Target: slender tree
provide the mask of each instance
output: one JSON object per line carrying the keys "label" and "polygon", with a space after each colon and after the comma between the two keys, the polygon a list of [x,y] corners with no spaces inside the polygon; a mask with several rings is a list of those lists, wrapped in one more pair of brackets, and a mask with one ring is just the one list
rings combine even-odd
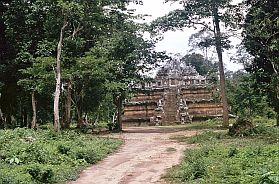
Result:
{"label": "slender tree", "polygon": [[[71,1],[71,2],[60,0],[62,1],[58,1],[58,12],[60,8],[59,17],[61,21],[60,36],[58,42],[57,48],[56,65],[55,71],[56,85],[54,96],[54,126],[56,131],[60,130],[59,103],[61,88],[61,60],[63,57],[62,48],[63,50],[63,41],[68,38],[73,41],[78,38],[86,39],[86,37],[91,38],[93,34],[98,37],[98,33],[92,33],[95,25],[90,25],[94,22],[93,18],[97,15],[98,19],[104,19],[105,26],[101,26],[97,28],[105,33],[109,32],[110,26],[105,18],[107,13],[112,13],[116,13],[121,9],[119,8],[124,8],[124,2],[122,1],[117,2],[111,1],[90,2],[82,1]],[[80,125],[82,122],[82,111],[78,111]],[[70,104],[67,104],[67,117],[69,120],[69,113]],[[71,89],[71,84],[66,86]],[[71,90],[68,88],[68,92]],[[104,8],[106,6],[107,10]],[[104,30],[101,29],[104,27]],[[100,24],[100,22],[97,23]]]}

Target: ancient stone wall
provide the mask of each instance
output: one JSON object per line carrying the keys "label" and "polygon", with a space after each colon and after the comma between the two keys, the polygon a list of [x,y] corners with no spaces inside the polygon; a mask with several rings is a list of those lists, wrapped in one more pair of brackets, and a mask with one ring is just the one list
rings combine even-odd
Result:
{"label": "ancient stone wall", "polygon": [[167,125],[175,123],[184,124],[200,118],[208,118],[220,116],[222,115],[222,104],[220,100],[217,88],[209,82],[207,78],[198,74],[194,67],[183,65],[176,61],[161,68],[153,81],[144,83],[146,84],[139,84],[136,88],[141,90],[128,101],[124,105],[124,112],[122,120],[123,120],[124,126],[135,125]]}

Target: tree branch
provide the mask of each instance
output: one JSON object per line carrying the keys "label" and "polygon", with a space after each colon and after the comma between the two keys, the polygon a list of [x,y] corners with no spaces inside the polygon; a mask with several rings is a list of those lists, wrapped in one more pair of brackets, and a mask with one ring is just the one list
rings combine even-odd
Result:
{"label": "tree branch", "polygon": [[77,29],[73,23],[73,25],[74,29],[72,35],[71,36],[73,41],[74,39],[76,34],[84,28],[79,26],[81,25],[79,23]]}

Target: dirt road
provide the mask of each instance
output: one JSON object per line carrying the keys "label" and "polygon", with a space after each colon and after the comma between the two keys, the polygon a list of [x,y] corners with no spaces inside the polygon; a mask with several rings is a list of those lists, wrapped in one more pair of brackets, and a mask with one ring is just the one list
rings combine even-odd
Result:
{"label": "dirt road", "polygon": [[195,131],[181,131],[177,129],[158,127],[146,128],[133,128],[125,129],[125,133],[118,134],[109,136],[111,137],[124,139],[124,143],[117,153],[111,155],[97,164],[84,170],[81,174],[78,180],[70,182],[69,184],[137,184],[164,183],[161,179],[162,174],[166,173],[166,169],[178,164],[182,157],[185,149],[192,146],[179,143],[174,140],[168,139],[173,136],[180,135],[194,136],[197,132]]}

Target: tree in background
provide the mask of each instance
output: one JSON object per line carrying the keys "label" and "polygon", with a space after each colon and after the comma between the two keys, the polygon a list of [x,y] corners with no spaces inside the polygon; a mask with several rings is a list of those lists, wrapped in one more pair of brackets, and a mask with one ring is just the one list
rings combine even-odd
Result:
{"label": "tree in background", "polygon": [[[50,110],[55,111],[54,122],[55,128],[58,132],[62,121],[62,127],[69,128],[72,118],[77,120],[78,126],[82,126],[85,117],[98,111],[104,100],[111,100],[112,104],[116,98],[123,100],[130,83],[140,79],[139,71],[149,68],[156,60],[160,54],[154,52],[154,43],[142,39],[143,27],[132,22],[133,17],[124,11],[128,1],[109,1],[105,0],[95,1],[65,1],[61,0],[41,1],[1,1],[0,7],[4,13],[0,20],[1,41],[5,44],[1,51],[0,104],[0,120],[1,126],[18,126],[22,118],[27,125],[31,114],[34,118],[33,127],[36,119],[43,121],[52,121]],[[50,107],[54,89],[55,93],[53,108]],[[46,77],[45,72],[55,71],[55,80],[53,73]],[[58,114],[62,111],[62,117]]]}
{"label": "tree in background", "polygon": [[204,54],[205,59],[208,59],[208,53],[209,49],[213,46],[214,40],[212,39],[213,35],[211,32],[197,32],[199,33],[192,34],[190,38],[189,39],[189,45],[194,49],[202,49],[202,50]]}
{"label": "tree in background", "polygon": [[[41,8],[37,8],[42,4],[31,1],[21,1],[1,1],[0,5],[4,10],[0,20],[1,34],[1,51],[1,65],[0,63],[1,72],[0,81],[4,84],[1,90],[0,109],[2,110],[5,124],[10,127],[15,125],[18,117],[26,116],[27,113],[25,108],[24,91],[17,85],[17,81],[22,77],[20,70],[32,65],[33,59],[36,54],[37,46],[44,36],[44,32],[43,19],[45,15]],[[18,107],[17,103],[23,105],[23,106]]]}
{"label": "tree in background", "polygon": [[[41,60],[41,58],[37,58],[37,59],[33,61],[32,67],[27,68],[22,70],[22,74],[26,76],[18,81],[18,85],[22,86],[25,90],[29,92],[31,96],[32,109],[33,113],[32,117],[31,126],[33,129],[37,128],[37,104],[36,95],[40,94],[44,91],[48,91],[48,88],[52,86],[51,82],[53,77],[52,72],[52,70],[53,58],[49,58],[49,60],[43,59],[45,60]],[[27,53],[26,53],[29,60],[33,57]]]}
{"label": "tree in background", "polygon": [[130,84],[141,79],[141,77],[139,73],[147,69],[156,63],[160,58],[164,58],[164,54],[155,52],[153,43],[146,41],[142,38],[142,33],[138,32],[141,30],[141,26],[136,24],[130,20],[125,22],[121,21],[121,26],[108,37],[105,36],[96,43],[96,47],[92,48],[86,55],[86,57],[82,57],[79,63],[80,68],[75,71],[86,72],[92,77],[96,79],[92,84],[95,85],[97,81],[101,81],[101,86],[97,89],[104,89],[103,95],[109,92],[112,102],[117,108],[118,120],[117,127],[121,129],[122,102],[127,97],[127,93],[131,92]]}
{"label": "tree in background", "polygon": [[[181,30],[186,27],[200,28],[202,30],[199,32],[213,32],[213,44],[217,52],[218,58],[221,89],[221,94],[223,106],[223,126],[226,127],[229,125],[229,118],[227,98],[226,94],[225,85],[225,79],[223,61],[223,51],[227,46],[228,38],[233,34],[233,31],[237,30],[237,25],[242,21],[242,15],[239,9],[240,7],[232,4],[232,0],[186,0],[188,1],[180,0],[166,0],[171,1],[178,2],[183,5],[184,8],[173,11],[167,15],[158,19],[154,22],[152,26],[154,30],[158,32],[162,31],[175,30],[179,29]],[[221,32],[221,27],[224,27],[227,32]]]}
{"label": "tree in background", "polygon": [[279,61],[279,49],[278,45],[279,41],[279,4],[277,0],[262,1],[254,0],[248,0],[247,3],[250,7],[249,11],[246,17],[245,22],[243,34],[244,39],[243,43],[249,53],[254,57],[252,61],[248,67],[247,65],[247,71],[252,73],[254,75],[257,82],[258,88],[261,88],[268,97],[269,102],[276,112],[277,126],[279,126]]}
{"label": "tree in background", "polygon": [[[59,104],[61,85],[61,60],[63,57],[62,53],[63,45],[63,40],[70,37],[72,41],[78,39],[82,41],[91,37],[83,33],[96,34],[94,35],[99,36],[98,34],[94,33],[92,28],[95,28],[91,24],[95,22],[96,14],[100,20],[108,21],[109,19],[105,17],[112,12],[117,13],[122,9],[123,10],[125,2],[123,1],[104,1],[98,2],[92,1],[74,1],[70,2],[66,1],[58,1],[57,7],[58,11],[56,14],[58,13],[58,23],[60,19],[60,30],[58,43],[57,47],[56,64],[55,72],[56,84],[56,89],[54,95],[54,127],[58,132],[60,128]],[[110,23],[102,22],[107,26],[102,30],[101,22],[97,21],[100,26],[101,31],[106,33],[110,32],[111,27]],[[67,119],[69,119],[69,108],[70,106],[67,102]],[[67,88],[70,89],[71,87],[70,83],[68,82]],[[79,117],[80,122],[82,118]],[[85,29],[85,31],[82,30]]]}
{"label": "tree in background", "polygon": [[187,64],[189,64],[195,67],[195,68],[200,75],[209,75],[211,73],[216,73],[218,69],[218,65],[217,67],[216,64],[211,61],[204,58],[201,54],[193,53],[191,54],[187,54],[184,56],[183,56],[181,60]]}
{"label": "tree in background", "polygon": [[257,116],[265,117],[270,118],[274,118],[274,114],[273,110],[269,106],[267,99],[267,97],[263,92],[258,86],[254,76],[240,69],[239,71],[231,73],[229,76],[226,72],[226,80],[228,98],[231,108],[231,113],[238,116],[242,117],[253,118]]}

